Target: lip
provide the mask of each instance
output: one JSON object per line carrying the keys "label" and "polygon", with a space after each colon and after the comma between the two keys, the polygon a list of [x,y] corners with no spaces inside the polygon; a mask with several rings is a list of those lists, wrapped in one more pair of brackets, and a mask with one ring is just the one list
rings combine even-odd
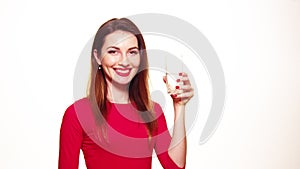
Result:
{"label": "lip", "polygon": [[126,77],[130,75],[132,69],[130,68],[114,68],[114,72],[115,71],[117,75],[124,77]]}

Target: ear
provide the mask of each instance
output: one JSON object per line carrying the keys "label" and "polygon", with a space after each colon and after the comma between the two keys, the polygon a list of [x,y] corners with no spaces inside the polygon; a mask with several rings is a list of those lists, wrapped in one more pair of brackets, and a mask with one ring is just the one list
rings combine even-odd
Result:
{"label": "ear", "polygon": [[93,55],[96,61],[99,65],[101,65],[101,61],[100,56],[98,53],[98,50],[96,49],[93,50]]}

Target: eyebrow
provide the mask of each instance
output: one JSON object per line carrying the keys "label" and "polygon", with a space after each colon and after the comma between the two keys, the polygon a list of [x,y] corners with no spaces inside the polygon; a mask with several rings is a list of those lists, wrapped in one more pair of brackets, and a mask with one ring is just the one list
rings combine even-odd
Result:
{"label": "eyebrow", "polygon": [[[115,46],[110,46],[105,49],[107,49],[112,48],[120,50],[121,49]],[[134,46],[135,47],[131,47],[127,50],[138,49],[140,49],[138,47]]]}

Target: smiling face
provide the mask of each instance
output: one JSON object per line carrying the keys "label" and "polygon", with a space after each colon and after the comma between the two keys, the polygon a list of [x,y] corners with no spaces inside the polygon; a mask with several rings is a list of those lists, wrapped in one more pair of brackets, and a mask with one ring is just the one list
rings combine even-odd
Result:
{"label": "smiling face", "polygon": [[131,33],[124,31],[119,30],[109,34],[105,38],[105,40],[100,53],[95,49],[94,51],[94,56],[98,64],[101,65],[108,83],[122,85],[128,85],[133,78],[136,74],[139,68],[140,62],[140,55],[139,51],[137,38]]}

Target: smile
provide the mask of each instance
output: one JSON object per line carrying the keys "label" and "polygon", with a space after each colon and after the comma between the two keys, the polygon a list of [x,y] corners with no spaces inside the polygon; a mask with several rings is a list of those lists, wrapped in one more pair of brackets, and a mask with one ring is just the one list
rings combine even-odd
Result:
{"label": "smile", "polygon": [[129,76],[130,72],[131,72],[131,68],[114,68],[115,71],[117,75],[124,77]]}

